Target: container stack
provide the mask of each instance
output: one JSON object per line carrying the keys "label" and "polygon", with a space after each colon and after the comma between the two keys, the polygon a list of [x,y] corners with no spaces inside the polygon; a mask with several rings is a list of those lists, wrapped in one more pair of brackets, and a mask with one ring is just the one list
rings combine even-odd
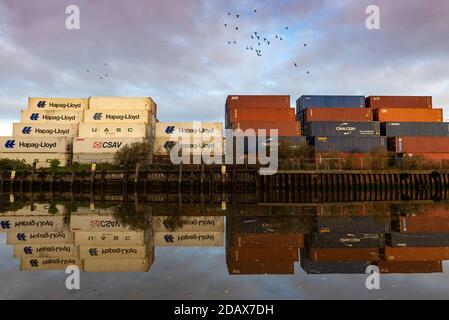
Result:
{"label": "container stack", "polygon": [[49,167],[52,160],[57,159],[64,166],[70,164],[72,159],[71,155],[73,138],[78,135],[78,125],[83,119],[83,112],[88,106],[88,99],[68,98],[29,98],[28,109],[21,112],[21,123],[13,123],[13,137],[0,137],[0,158],[5,158],[13,160],[18,160],[31,165],[35,162],[38,168]]}
{"label": "container stack", "polygon": [[74,139],[73,154],[73,161],[83,164],[109,162],[113,162],[115,153],[127,145],[138,142],[152,142],[156,120],[156,116],[157,106],[151,98],[147,97],[140,98],[104,97],[89,97],[89,109],[85,110],[84,115],[84,120],[80,125],[79,136]]}
{"label": "container stack", "polygon": [[375,120],[381,122],[381,134],[388,138],[388,149],[396,154],[400,157],[419,157],[426,160],[443,159],[449,159],[449,123],[443,123],[443,109],[433,109],[432,97],[428,96],[371,96],[366,99],[367,107],[373,110]]}
{"label": "container stack", "polygon": [[335,157],[344,158],[364,157],[368,153],[373,150],[386,150],[387,146],[387,140],[380,136],[380,123],[373,121],[373,117],[372,110],[365,108],[365,96],[303,96],[297,100],[297,117],[303,128],[303,135],[307,136],[310,144],[314,146],[316,159],[319,161],[323,158],[331,155]]}

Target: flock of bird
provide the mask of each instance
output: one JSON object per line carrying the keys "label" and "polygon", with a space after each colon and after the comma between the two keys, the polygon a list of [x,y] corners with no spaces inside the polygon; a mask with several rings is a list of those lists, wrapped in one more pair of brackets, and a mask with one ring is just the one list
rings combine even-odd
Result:
{"label": "flock of bird", "polygon": [[[109,77],[109,73],[105,73],[103,74],[103,73],[98,76],[99,80],[103,80]],[[104,63],[105,68],[107,68],[109,66],[108,63]],[[88,69],[87,68],[86,73],[91,73],[91,71],[92,70]]]}
{"label": "flock of bird", "polygon": [[[285,37],[279,33],[271,36],[263,35],[256,31],[248,35],[251,40],[250,44],[246,45],[246,50],[255,52],[258,57],[262,57],[262,52],[263,46],[273,46],[275,41],[284,41]],[[240,32],[240,27],[231,23],[225,23],[224,27],[235,31],[236,32]],[[233,18],[234,16],[236,20],[231,21],[236,22],[240,19],[241,15],[239,14],[233,14],[230,12],[228,12],[228,18]],[[237,40],[231,40],[233,41],[228,41],[228,45],[237,45]],[[294,68],[300,68],[299,64],[296,61],[293,65]],[[254,9],[253,12],[255,14],[258,12],[257,9]],[[306,43],[304,43],[304,49],[309,45]],[[284,30],[289,30],[289,26],[286,26]],[[310,74],[309,69],[305,73]]]}

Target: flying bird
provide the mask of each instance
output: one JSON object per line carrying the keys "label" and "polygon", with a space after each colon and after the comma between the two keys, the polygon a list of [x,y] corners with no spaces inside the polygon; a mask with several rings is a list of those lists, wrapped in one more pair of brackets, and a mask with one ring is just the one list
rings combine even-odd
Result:
{"label": "flying bird", "polygon": [[310,74],[310,71],[307,71],[307,74]]}
{"label": "flying bird", "polygon": [[254,39],[254,37],[255,36],[251,35],[251,39]]}
{"label": "flying bird", "polygon": [[288,30],[289,28],[287,25],[285,29]]}
{"label": "flying bird", "polygon": [[86,70],[87,73],[91,72],[89,71],[91,70]]}
{"label": "flying bird", "polygon": [[297,67],[298,67],[297,63],[294,63],[294,66]]}
{"label": "flying bird", "polygon": [[255,9],[254,11],[256,14],[257,10],[257,9]]}
{"label": "flying bird", "polygon": [[224,24],[225,27],[227,27],[227,24]]}
{"label": "flying bird", "polygon": [[270,45],[270,41],[268,41],[267,44]]}
{"label": "flying bird", "polygon": [[241,16],[240,15],[236,15],[237,19]]}
{"label": "flying bird", "polygon": [[305,43],[304,46],[305,47],[308,45]]}
{"label": "flying bird", "polygon": [[236,31],[240,30],[239,29],[239,27],[235,27]]}

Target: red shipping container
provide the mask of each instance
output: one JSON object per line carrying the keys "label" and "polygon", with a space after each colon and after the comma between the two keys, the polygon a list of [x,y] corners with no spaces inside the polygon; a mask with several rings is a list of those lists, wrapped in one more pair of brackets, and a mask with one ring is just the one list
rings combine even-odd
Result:
{"label": "red shipping container", "polygon": [[449,232],[449,216],[443,217],[434,217],[425,214],[421,215],[403,217],[399,217],[400,230],[401,232],[418,233],[444,233]]}
{"label": "red shipping container", "polygon": [[447,166],[449,159],[449,153],[407,153],[403,155],[403,158],[407,158],[407,157],[411,158],[415,158],[419,159],[426,160],[425,163],[428,164],[437,164],[437,165],[442,163],[442,160]]}
{"label": "red shipping container", "polygon": [[300,234],[266,234],[248,233],[244,234],[234,235],[233,240],[233,246],[237,248],[295,248],[299,249],[304,247],[304,235]]}
{"label": "red shipping container", "polygon": [[425,247],[415,248],[411,247],[405,248],[399,248],[385,247],[385,260],[388,261],[441,261],[449,260],[449,247]]}
{"label": "red shipping container", "polygon": [[372,110],[368,109],[344,108],[310,108],[304,111],[304,122],[323,121],[335,121],[358,122],[369,122],[373,121],[373,117]]}
{"label": "red shipping container", "polygon": [[323,249],[313,247],[309,249],[309,257],[312,261],[321,262],[338,262],[342,261],[349,262],[362,262],[375,261],[380,260],[380,252],[379,248],[341,248]]}
{"label": "red shipping container", "polygon": [[408,108],[404,109],[396,108],[382,108],[380,109],[373,109],[373,117],[374,121],[385,122],[443,122],[443,109],[414,109]]}
{"label": "red shipping container", "polygon": [[286,122],[277,122],[275,121],[271,122],[265,121],[260,122],[237,122],[232,124],[232,129],[235,130],[239,129],[245,131],[251,129],[255,130],[257,135],[257,130],[261,129],[266,131],[267,136],[269,136],[269,130],[274,129],[278,130],[278,137],[288,137],[301,136],[301,128],[299,122],[295,121]]}
{"label": "red shipping container", "polygon": [[379,261],[377,264],[381,274],[389,274],[400,273],[404,274],[419,273],[442,273],[443,271],[442,261],[421,261],[417,262],[413,261],[407,262],[395,262]]}
{"label": "red shipping container", "polygon": [[290,108],[255,108],[231,107],[228,111],[228,118],[231,123],[239,122],[258,121],[276,121],[280,122],[287,121],[296,121],[295,110]]}
{"label": "red shipping container", "polygon": [[230,259],[233,262],[290,262],[299,261],[299,250],[296,248],[271,248],[269,251],[265,248],[230,248],[231,252]]}
{"label": "red shipping container", "polygon": [[294,262],[228,262],[227,264],[229,273],[232,275],[262,275],[266,274],[275,275],[290,275],[294,274]]}
{"label": "red shipping container", "polygon": [[449,137],[397,137],[388,139],[389,149],[397,153],[403,153],[408,155],[415,154],[438,153],[440,157],[445,153],[449,153]]}
{"label": "red shipping container", "polygon": [[366,107],[375,109],[382,108],[406,108],[410,109],[415,108],[432,109],[432,96],[371,96],[366,99]]}
{"label": "red shipping container", "polygon": [[290,100],[290,96],[286,95],[231,95],[227,97],[226,106],[228,108],[236,107],[253,108],[291,108]]}

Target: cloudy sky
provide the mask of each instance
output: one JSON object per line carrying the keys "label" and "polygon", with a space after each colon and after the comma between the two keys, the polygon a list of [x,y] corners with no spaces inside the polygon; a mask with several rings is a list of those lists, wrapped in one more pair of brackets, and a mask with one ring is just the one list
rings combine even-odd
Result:
{"label": "cloudy sky", "polygon": [[[163,121],[198,120],[223,120],[225,98],[229,94],[291,94],[293,103],[301,94],[366,94],[432,95],[436,106],[446,107],[446,118],[449,118],[449,5],[447,0],[269,0],[262,1],[236,0],[94,0],[0,0],[0,135],[11,134],[9,123],[19,120],[20,109],[26,108],[28,96],[53,96],[84,97],[98,95],[152,96],[159,105],[159,119]],[[372,4],[379,6],[381,11],[381,30],[367,30],[365,8]],[[66,30],[65,23],[67,17],[65,10],[68,5],[76,5],[80,8],[81,30]],[[250,35],[255,31],[271,40],[271,45],[261,44],[262,58],[245,48],[251,45],[258,47],[257,43],[251,42]],[[283,41],[275,40],[276,34],[283,37]],[[109,77],[100,80],[106,72]]]}

